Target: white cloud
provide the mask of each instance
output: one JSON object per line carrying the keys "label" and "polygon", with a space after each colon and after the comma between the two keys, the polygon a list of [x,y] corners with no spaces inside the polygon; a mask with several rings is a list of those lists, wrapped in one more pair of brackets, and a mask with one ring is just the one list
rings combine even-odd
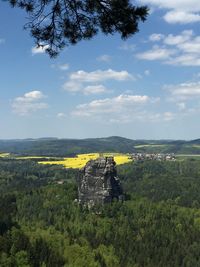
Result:
{"label": "white cloud", "polygon": [[168,64],[180,66],[200,66],[200,56],[196,57],[196,55],[194,54],[184,54],[186,55],[182,54],[184,55],[177,56],[173,58],[171,58],[167,61],[164,63]]}
{"label": "white cloud", "polygon": [[[93,84],[95,83],[104,82],[109,80],[120,81],[133,80],[135,79],[133,75],[132,75],[126,71],[115,71],[111,69],[107,69],[109,70],[98,70],[90,72],[88,72],[81,70],[74,72],[69,75],[69,80],[63,84],[63,89],[70,92],[75,93],[81,91],[82,91],[84,94],[87,90],[88,92],[93,90],[93,92],[94,92],[96,88],[96,92],[100,90],[105,90],[105,86],[103,89],[102,85]],[[92,84],[93,88],[89,85]],[[84,86],[86,85],[84,84],[90,84],[88,85]],[[90,86],[89,88],[87,87]]]}
{"label": "white cloud", "polygon": [[[159,43],[159,45],[153,46],[152,49],[136,54],[137,58],[145,60],[162,60],[166,64],[185,66],[200,66],[200,36],[196,36],[192,30],[186,30],[177,35],[170,34],[168,35],[162,35],[162,39],[157,40]],[[148,38],[151,38],[152,34],[151,36]]]}
{"label": "white cloud", "polygon": [[63,89],[67,91],[72,93],[76,93],[80,91],[82,91],[83,87],[81,83],[71,80],[68,81],[63,84]]}
{"label": "white cloud", "polygon": [[177,114],[169,111],[161,113],[153,113],[155,112],[147,114],[146,113],[147,120],[152,122],[171,121],[177,118],[176,117]]}
{"label": "white cloud", "polygon": [[74,93],[81,92],[86,95],[97,94],[104,93],[108,92],[107,88],[103,85],[89,85],[84,87],[84,84],[78,82],[72,81],[68,81],[70,82],[66,82],[63,86],[64,90],[68,91],[69,92]]}
{"label": "white cloud", "polygon": [[164,120],[166,121],[170,121],[174,119],[175,118],[175,114],[171,112],[164,112],[163,117]]}
{"label": "white cloud", "polygon": [[35,91],[37,90],[33,91],[32,91],[24,94],[23,99],[26,99],[28,101],[32,101],[30,102],[44,98],[44,96],[42,92],[40,91]]}
{"label": "white cloud", "polygon": [[163,89],[165,89],[167,93],[167,96],[166,101],[172,105],[173,105],[171,109],[173,111],[166,112],[164,121],[165,120],[169,120],[180,119],[180,118],[184,119],[185,116],[193,116],[199,114],[200,114],[200,81],[196,82],[187,82],[178,84],[170,85],[165,85]]}
{"label": "white cloud", "polygon": [[119,96],[112,98],[107,98],[98,100],[94,100],[91,102],[87,104],[82,104],[78,106],[76,110],[73,114],[80,116],[87,116],[96,115],[115,112],[120,113],[121,109],[128,106],[138,104],[142,104],[146,103],[149,99],[149,97],[144,95],[145,96],[135,95],[119,95]]}
{"label": "white cloud", "polygon": [[177,107],[178,105],[179,109],[185,109],[186,105],[184,101],[193,100],[191,99],[195,100],[200,99],[200,82],[185,82],[187,83],[182,83],[175,85],[173,85],[165,86],[165,89],[170,92],[171,97],[170,100],[173,101],[177,102]]}
{"label": "white cloud", "polygon": [[162,60],[167,59],[172,55],[176,52],[175,51],[171,49],[168,49],[157,46],[154,46],[152,49],[142,53],[139,53],[135,56],[140,59],[152,61],[155,60]]}
{"label": "white cloud", "polygon": [[[114,122],[126,123],[137,120],[149,120],[150,116],[152,116],[151,112],[148,111],[148,107],[154,104],[160,100],[158,99],[152,98],[148,96],[144,95],[123,95],[123,94],[112,98],[108,98],[96,100],[91,101],[91,102],[79,105],[76,108],[72,113],[73,116],[82,117],[89,117],[93,118],[98,119],[105,122],[105,123]],[[147,108],[147,110],[144,109]]]}
{"label": "white cloud", "polygon": [[41,91],[32,91],[26,93],[22,96],[15,98],[12,103],[12,108],[14,112],[15,113],[19,115],[27,115],[38,110],[43,109],[45,109],[49,106],[45,103],[40,101],[45,97]]}
{"label": "white cloud", "polygon": [[126,71],[115,71],[111,69],[110,69],[103,71],[104,70],[99,70],[91,72],[86,72],[82,70],[80,70],[71,74],[70,76],[70,80],[76,81],[79,82],[98,82],[102,81],[111,80],[124,81],[129,79],[133,79],[133,76]]}
{"label": "white cloud", "polygon": [[41,54],[45,53],[45,52],[49,47],[49,45],[40,45],[42,46],[38,46],[32,47],[31,51],[33,55],[37,54]]}
{"label": "white cloud", "polygon": [[139,0],[139,2],[143,3],[150,4],[154,5],[160,8],[175,9],[191,11],[200,10],[200,4],[199,0],[175,0],[177,1],[171,0]]}
{"label": "white cloud", "polygon": [[157,34],[155,33],[151,35],[150,34],[149,39],[150,41],[154,42],[162,40],[164,37],[164,35],[162,34]]}
{"label": "white cloud", "polygon": [[180,35],[176,35],[170,34],[166,36],[163,35],[164,43],[164,44],[173,46],[175,45],[179,45],[188,41],[192,38],[193,34],[193,31],[191,30],[187,30],[183,31]]}
{"label": "white cloud", "polygon": [[100,56],[96,59],[101,62],[106,62],[107,63],[111,62],[112,57],[106,54]]}
{"label": "white cloud", "polygon": [[59,119],[64,118],[66,117],[66,114],[65,114],[61,112],[59,113],[57,113],[57,118],[61,118]]}
{"label": "white cloud", "polygon": [[200,36],[197,37],[190,40],[190,41],[179,44],[178,48],[184,52],[187,53],[191,53],[200,54]]}
{"label": "white cloud", "polygon": [[190,23],[199,22],[200,20],[200,16],[199,14],[191,13],[183,11],[178,11],[174,10],[166,13],[164,17],[165,21],[171,24],[175,24],[177,23],[182,24],[186,24]]}
{"label": "white cloud", "polygon": [[104,93],[108,91],[105,86],[101,85],[88,85],[90,86],[86,86],[83,90],[83,91],[85,95],[96,94]]}
{"label": "white cloud", "polygon": [[169,23],[178,23],[183,24],[199,22],[200,20],[199,11],[200,13],[200,1],[198,0],[167,0],[169,1],[163,0],[139,0],[137,1],[143,4],[153,5],[155,7],[163,9],[167,9],[166,13],[164,16],[165,21]]}

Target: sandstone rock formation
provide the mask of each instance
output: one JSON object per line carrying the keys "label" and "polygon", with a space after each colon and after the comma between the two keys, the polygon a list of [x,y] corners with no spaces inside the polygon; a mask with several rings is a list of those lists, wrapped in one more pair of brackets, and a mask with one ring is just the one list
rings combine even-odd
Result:
{"label": "sandstone rock formation", "polygon": [[85,206],[92,207],[92,206],[112,202],[112,199],[123,200],[123,193],[121,185],[119,180],[117,177],[116,164],[113,157],[101,157],[95,160],[90,160],[82,170],[79,179],[78,189],[79,197],[79,203]]}

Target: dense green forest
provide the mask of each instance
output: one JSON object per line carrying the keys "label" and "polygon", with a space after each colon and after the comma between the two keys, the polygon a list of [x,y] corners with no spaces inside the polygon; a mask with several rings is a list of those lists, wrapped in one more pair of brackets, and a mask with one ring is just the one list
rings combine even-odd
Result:
{"label": "dense green forest", "polygon": [[12,153],[17,155],[40,156],[47,156],[60,157],[73,156],[77,154],[86,153],[103,152],[132,153],[138,152],[151,153],[164,153],[187,154],[200,154],[200,139],[195,140],[191,141],[187,141],[159,140],[133,140],[121,137],[113,136],[114,137],[101,138],[79,139],[64,139],[50,138],[15,140],[0,140],[0,152],[7,152]]}
{"label": "dense green forest", "polygon": [[60,166],[52,166],[40,165],[31,160],[20,160],[0,158],[0,267],[7,267],[115,267],[200,267],[200,160],[186,160],[171,162],[146,161],[129,163],[118,167],[118,173],[126,194],[126,199],[125,203],[115,202],[89,211],[81,207],[74,201],[77,197],[77,179],[79,174],[77,170],[67,170]]}

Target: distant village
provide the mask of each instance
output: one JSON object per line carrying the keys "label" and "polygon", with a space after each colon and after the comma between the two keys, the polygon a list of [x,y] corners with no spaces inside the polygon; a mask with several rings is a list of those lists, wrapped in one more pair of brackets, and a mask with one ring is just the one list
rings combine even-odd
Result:
{"label": "distant village", "polygon": [[135,154],[131,154],[131,158],[136,161],[150,160],[163,161],[174,161],[176,160],[175,155],[176,154],[166,154],[154,153],[148,154],[150,153],[133,153]]}

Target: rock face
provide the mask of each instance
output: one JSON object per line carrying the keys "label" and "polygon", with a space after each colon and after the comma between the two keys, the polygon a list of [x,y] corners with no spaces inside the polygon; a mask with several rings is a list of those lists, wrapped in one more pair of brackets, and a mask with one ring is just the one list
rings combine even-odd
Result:
{"label": "rock face", "polygon": [[121,185],[119,180],[117,177],[116,164],[113,157],[101,157],[95,160],[90,160],[82,170],[79,179],[78,189],[79,197],[79,203],[85,206],[92,207],[92,206],[112,202],[112,199],[123,200],[123,193]]}

